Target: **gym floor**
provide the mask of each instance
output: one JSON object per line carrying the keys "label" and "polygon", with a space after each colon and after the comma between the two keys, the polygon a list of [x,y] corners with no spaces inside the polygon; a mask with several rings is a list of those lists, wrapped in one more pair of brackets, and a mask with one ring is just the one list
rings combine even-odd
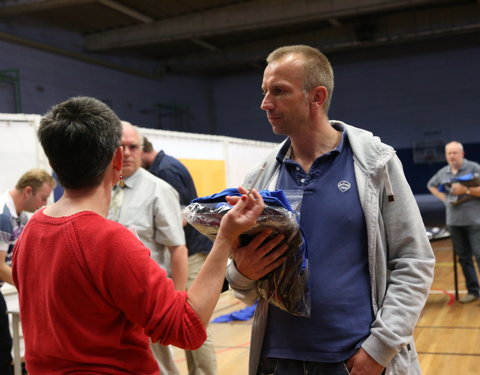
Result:
{"label": "gym floor", "polygon": [[[436,258],[435,276],[432,289],[415,331],[415,340],[423,375],[478,375],[480,366],[480,301],[467,304],[460,304],[455,298],[452,246],[449,238],[431,242]],[[247,375],[248,357],[252,320],[244,322],[238,321],[234,322],[212,324],[213,339],[216,347],[218,371],[218,375]],[[225,292],[221,296],[214,314],[214,317],[245,308],[243,304],[234,298],[230,292]],[[175,348],[175,359],[182,375],[188,375],[184,352]],[[459,265],[457,265],[459,292],[460,298],[466,293],[462,273]]]}

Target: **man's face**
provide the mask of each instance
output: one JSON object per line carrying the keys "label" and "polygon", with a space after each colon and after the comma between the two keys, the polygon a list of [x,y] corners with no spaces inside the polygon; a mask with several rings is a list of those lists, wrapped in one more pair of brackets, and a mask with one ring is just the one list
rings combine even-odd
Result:
{"label": "man's face", "polygon": [[140,139],[138,134],[135,129],[130,126],[124,125],[122,133],[121,144],[123,148],[123,156],[124,154],[122,172],[123,177],[128,177],[135,173],[141,166],[142,149]]}
{"label": "man's face", "polygon": [[309,96],[304,92],[304,83],[303,68],[299,57],[290,56],[270,63],[265,69],[262,84],[262,89],[264,96],[260,108],[266,111],[267,118],[270,123],[275,134],[288,135],[290,136],[296,132],[301,131],[302,125],[306,124],[309,118],[310,112]]}
{"label": "man's face", "polygon": [[460,168],[463,163],[464,157],[464,153],[461,147],[456,143],[451,143],[446,145],[445,149],[445,153],[446,159],[449,165],[452,167],[457,169]]}
{"label": "man's face", "polygon": [[51,185],[45,182],[34,194],[32,187],[25,188],[28,190],[26,196],[26,200],[24,206],[24,210],[28,212],[34,212],[43,206],[47,205],[47,200],[51,193],[53,189]]}

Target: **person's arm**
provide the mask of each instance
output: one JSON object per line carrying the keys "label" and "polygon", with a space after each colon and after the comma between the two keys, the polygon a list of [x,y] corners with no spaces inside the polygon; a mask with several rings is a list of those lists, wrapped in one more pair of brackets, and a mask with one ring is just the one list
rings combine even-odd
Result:
{"label": "person's arm", "polygon": [[480,196],[480,186],[469,187],[463,184],[459,183],[455,183],[451,185],[451,189],[450,193],[454,195],[465,195],[476,196],[476,197]]}
{"label": "person's arm", "polygon": [[14,285],[13,279],[12,276],[12,270],[10,266],[6,264],[6,258],[7,252],[5,251],[0,251],[0,281],[8,282],[9,284]]}
{"label": "person's arm", "polygon": [[[381,365],[377,362],[361,347],[355,354],[346,361],[346,365],[348,369],[350,374],[356,374],[381,375],[385,367]],[[355,373],[352,371],[355,369]]]}
{"label": "person's arm", "polygon": [[[122,311],[129,320],[144,328],[144,332],[155,342],[159,341],[164,345],[172,344],[178,347],[193,350],[198,349],[206,338],[205,327],[208,323],[218,300],[223,284],[226,264],[231,248],[238,240],[239,235],[255,225],[258,217],[263,210],[264,206],[261,196],[254,191],[253,196],[246,197],[236,204],[222,219],[216,241],[199,274],[187,292],[175,290],[172,279],[167,278],[166,273],[150,256],[148,249],[126,229],[117,223],[98,221],[105,226],[95,237],[93,245],[87,249],[86,254],[77,250],[80,261],[85,260],[85,274],[92,278],[96,291],[95,296],[106,300],[109,306],[115,306],[115,313]],[[89,226],[91,233],[97,233]],[[102,251],[95,251],[99,246]]]}
{"label": "person's arm", "polygon": [[475,197],[479,197],[480,195],[480,186],[473,186],[475,187],[471,187],[467,188],[465,194],[467,194]]}
{"label": "person's arm", "polygon": [[380,288],[375,296],[378,309],[375,313],[375,318],[371,326],[371,333],[362,344],[363,350],[379,364],[385,367],[400,352],[408,351],[412,338],[414,329],[428,296],[429,289],[433,280],[435,258],[424,228],[423,221],[417,204],[406,179],[399,158],[395,157],[389,162],[388,169],[390,178],[395,195],[395,200],[391,203],[383,193],[379,202],[382,218],[382,224],[377,229],[377,249],[376,257],[377,287]]}
{"label": "person's arm", "polygon": [[170,254],[170,276],[174,283],[176,290],[186,290],[187,281],[188,273],[188,251],[186,245],[181,245],[179,246],[167,246]]}
{"label": "person's arm", "polygon": [[262,244],[271,233],[271,230],[265,230],[258,235],[245,247],[233,249],[233,260],[238,271],[245,277],[251,280],[256,281],[275,269],[283,263],[285,259],[282,255],[288,247],[288,244],[283,244],[277,248],[276,247],[284,240],[284,235],[280,234],[276,236],[270,241],[263,245]]}
{"label": "person's arm", "polygon": [[442,192],[439,191],[437,187],[433,186],[428,186],[428,189],[431,193],[433,195],[439,199],[445,202],[446,198],[446,194]]}
{"label": "person's arm", "polygon": [[182,217],[178,194],[174,188],[166,182],[161,179],[162,188],[158,191],[155,203],[154,221],[155,231],[154,240],[167,248],[170,254],[170,276],[174,282],[176,290],[186,290],[188,271],[188,250],[185,244],[185,239],[182,221]]}
{"label": "person's arm", "polygon": [[[210,319],[218,300],[225,276],[225,268],[230,251],[238,241],[239,235],[244,232],[255,224],[258,217],[263,210],[264,206],[263,200],[258,192],[254,190],[252,194],[242,196],[235,205],[222,219],[214,244],[207,258],[198,275],[188,290],[188,301],[203,323],[206,325]],[[242,194],[246,193],[245,189],[239,188]]]}
{"label": "person's arm", "polygon": [[226,272],[226,278],[233,290],[234,296],[247,305],[252,305],[257,301],[258,297],[256,282],[258,280],[281,265],[287,259],[283,254],[289,249],[286,243],[280,244],[284,239],[284,234],[278,234],[270,240],[264,243],[265,239],[272,233],[268,229],[261,232],[244,247],[234,247],[232,250],[232,260],[228,265]]}

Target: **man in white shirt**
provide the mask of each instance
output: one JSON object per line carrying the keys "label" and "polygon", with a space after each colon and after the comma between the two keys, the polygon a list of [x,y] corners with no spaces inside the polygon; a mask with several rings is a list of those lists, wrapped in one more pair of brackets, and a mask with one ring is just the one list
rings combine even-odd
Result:
{"label": "man in white shirt", "polygon": [[[152,258],[168,272],[177,290],[186,290],[188,267],[188,255],[182,223],[178,193],[171,185],[150,173],[141,167],[142,145],[142,138],[137,128],[127,122],[122,122],[123,128],[121,143],[124,149],[124,156],[122,174],[123,178],[122,183],[115,187],[108,217],[134,230],[138,235],[140,239],[151,251]],[[172,350],[155,342],[151,347],[159,364],[162,374],[171,375],[179,374],[174,362]]]}
{"label": "man in white shirt", "polygon": [[[14,246],[28,220],[27,212],[33,212],[46,204],[47,200],[55,186],[55,181],[52,176],[42,169],[31,169],[22,175],[16,184],[15,188],[0,195],[0,287],[5,281],[14,286],[12,278],[11,259]],[[11,364],[12,360],[11,353],[12,340],[10,335],[6,304],[2,294],[0,292],[0,374],[11,374]]]}

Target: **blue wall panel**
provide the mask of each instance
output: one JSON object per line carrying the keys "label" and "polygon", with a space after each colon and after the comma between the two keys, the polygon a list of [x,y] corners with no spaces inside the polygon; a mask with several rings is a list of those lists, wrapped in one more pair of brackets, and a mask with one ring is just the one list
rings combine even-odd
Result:
{"label": "blue wall panel", "polygon": [[[446,142],[454,139],[463,142],[469,159],[480,161],[480,133],[478,124],[480,117],[480,75],[478,71],[480,64],[480,47],[477,33],[450,39],[441,39],[337,53],[329,55],[334,67],[336,88],[334,92],[330,117],[370,130],[397,149],[414,192],[424,194],[426,181],[443,163],[414,164],[412,147],[419,142]],[[283,137],[273,135],[265,114],[260,108],[262,71],[234,74],[212,78],[168,75],[162,80],[152,80],[23,46],[0,41],[0,70],[17,69],[20,74],[22,112],[42,114],[52,105],[75,95],[87,95],[96,97],[108,103],[120,117],[140,126],[212,134],[279,142]],[[0,82],[0,112],[12,112],[14,108],[14,93],[12,84]]]}
{"label": "blue wall panel", "polygon": [[[479,92],[480,82],[480,46],[476,40],[476,35],[452,39],[442,39],[341,53],[330,55],[335,74],[335,87],[330,114],[330,118],[344,121],[371,131],[396,148],[404,166],[407,176],[415,193],[426,193],[425,185],[430,176],[445,164],[414,164],[412,147],[419,142],[436,142],[445,143],[454,139],[465,144],[467,158],[480,162],[480,96]],[[249,138],[254,137],[265,140],[276,141],[280,138],[273,136],[264,113],[259,108],[261,100],[260,88],[262,76],[261,72],[254,74],[221,78],[214,81],[216,120],[219,133]]]}
{"label": "blue wall panel", "polygon": [[[30,48],[0,41],[0,70],[17,69],[20,74],[22,112],[26,113],[43,114],[53,105],[76,95],[93,96],[108,103],[122,119],[144,127],[171,129],[179,123],[178,118],[164,110],[162,114],[155,105],[159,103],[174,104],[183,109],[186,114],[181,123],[183,129],[177,130],[194,131],[193,126],[200,132],[206,132],[210,127],[209,96],[205,94],[210,88],[209,80],[202,78],[196,78],[176,76],[169,76],[162,80],[154,80],[141,77]],[[10,99],[0,101],[0,112],[12,112],[12,98],[13,90],[5,83],[0,86],[0,98],[5,97]]]}

